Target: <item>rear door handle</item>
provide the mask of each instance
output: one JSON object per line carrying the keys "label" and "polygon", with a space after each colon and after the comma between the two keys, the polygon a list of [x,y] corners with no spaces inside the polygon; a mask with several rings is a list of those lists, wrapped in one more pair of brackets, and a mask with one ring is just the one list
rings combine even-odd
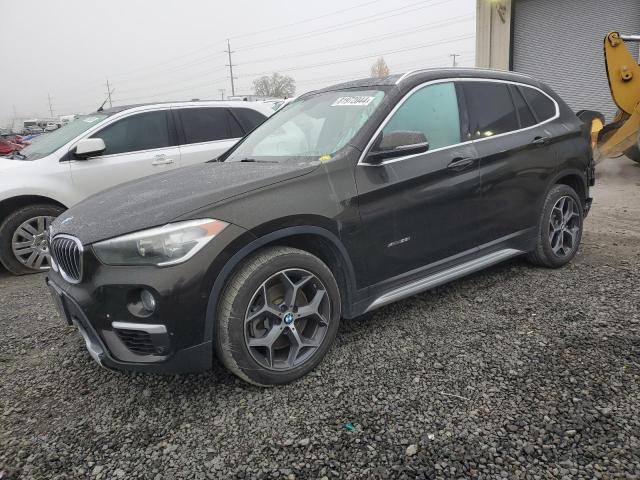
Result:
{"label": "rear door handle", "polygon": [[159,165],[165,165],[174,163],[173,159],[169,158],[165,155],[157,155],[152,162],[152,165],[156,166]]}
{"label": "rear door handle", "polygon": [[454,158],[451,162],[447,167],[448,169],[457,171],[461,171],[469,167],[474,164],[475,158],[466,157],[462,158]]}
{"label": "rear door handle", "polygon": [[534,139],[531,143],[534,145],[543,146],[548,144],[550,140],[548,137],[537,136]]}

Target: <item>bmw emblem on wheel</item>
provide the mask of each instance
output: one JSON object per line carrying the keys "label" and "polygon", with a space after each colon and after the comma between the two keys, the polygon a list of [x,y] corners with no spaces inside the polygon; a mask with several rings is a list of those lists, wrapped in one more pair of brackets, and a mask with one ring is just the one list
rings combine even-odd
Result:
{"label": "bmw emblem on wheel", "polygon": [[291,325],[294,321],[295,318],[294,317],[293,313],[289,312],[283,318],[286,325]]}

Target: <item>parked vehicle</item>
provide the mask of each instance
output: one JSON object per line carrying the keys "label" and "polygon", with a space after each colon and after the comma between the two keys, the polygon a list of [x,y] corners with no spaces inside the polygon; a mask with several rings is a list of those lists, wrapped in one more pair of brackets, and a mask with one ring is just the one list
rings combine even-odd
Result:
{"label": "parked vehicle", "polygon": [[46,124],[45,131],[48,132],[53,131],[59,128],[61,126],[57,124],[51,122]]}
{"label": "parked vehicle", "polygon": [[0,138],[0,155],[6,155],[10,154],[15,151],[22,149],[22,145],[16,143],[7,138]]}
{"label": "parked vehicle", "polygon": [[294,381],[314,368],[329,350],[341,318],[351,318],[521,254],[537,265],[560,268],[576,256],[594,179],[589,130],[551,89],[530,77],[503,72],[466,69],[431,69],[379,79],[361,80],[306,94],[277,113],[216,161],[132,182],[94,196],[65,213],[51,227],[53,268],[48,277],[53,296],[68,322],[77,325],[92,356],[105,367],[150,372],[181,372],[211,368],[214,352],[226,367],[242,379],[262,386]]}
{"label": "parked vehicle", "polygon": [[21,274],[49,269],[48,248],[44,234],[52,220],[64,210],[91,195],[112,186],[156,173],[211,160],[224,152],[273,112],[268,106],[234,102],[181,102],[128,107],[118,107],[83,116],[56,130],[36,138],[32,144],[6,158],[0,158],[0,262],[12,273]]}

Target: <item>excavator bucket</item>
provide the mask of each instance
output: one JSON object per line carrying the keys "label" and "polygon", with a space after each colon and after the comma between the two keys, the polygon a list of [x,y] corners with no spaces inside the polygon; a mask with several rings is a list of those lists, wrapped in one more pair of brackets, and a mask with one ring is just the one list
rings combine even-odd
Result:
{"label": "excavator bucket", "polygon": [[610,125],[601,125],[597,122],[591,122],[592,133],[598,132],[597,148],[593,151],[596,161],[602,158],[618,156],[631,151],[638,152],[638,137],[640,130],[640,67],[637,61],[625,46],[625,41],[640,42],[640,35],[621,35],[617,32],[611,32],[604,38],[604,55],[608,80],[612,98],[619,109],[619,113]]}

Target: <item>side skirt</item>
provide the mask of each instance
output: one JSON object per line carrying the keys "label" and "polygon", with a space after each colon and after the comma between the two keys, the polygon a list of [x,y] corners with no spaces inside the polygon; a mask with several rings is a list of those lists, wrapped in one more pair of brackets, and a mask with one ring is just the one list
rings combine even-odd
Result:
{"label": "side skirt", "polygon": [[367,307],[366,312],[368,312],[388,304],[457,279],[524,253],[523,251],[510,248],[506,248],[488,254],[414,281],[396,288],[378,297]]}

